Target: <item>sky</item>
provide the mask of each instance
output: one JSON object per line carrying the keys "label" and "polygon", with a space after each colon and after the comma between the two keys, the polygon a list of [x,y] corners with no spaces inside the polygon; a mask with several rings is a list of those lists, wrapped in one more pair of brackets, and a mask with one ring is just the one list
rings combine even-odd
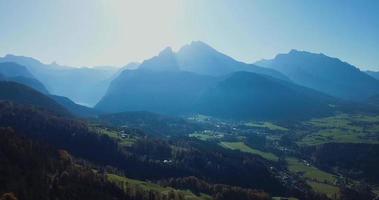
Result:
{"label": "sky", "polygon": [[336,57],[365,70],[379,70],[379,1],[375,0],[285,0],[159,0],[32,0],[0,0],[0,56],[11,54],[34,57],[46,63],[55,62],[71,66],[105,66],[109,65],[122,66],[130,62],[141,61],[157,54],[168,45],[176,49],[190,42],[199,40],[209,44],[216,49],[238,60],[250,63],[262,59],[269,59],[280,53],[286,53],[293,49],[304,50]]}

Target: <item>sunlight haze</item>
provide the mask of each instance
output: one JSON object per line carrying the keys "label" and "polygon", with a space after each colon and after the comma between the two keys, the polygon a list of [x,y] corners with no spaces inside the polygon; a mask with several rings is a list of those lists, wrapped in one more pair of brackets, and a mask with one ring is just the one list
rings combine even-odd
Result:
{"label": "sunlight haze", "polygon": [[155,55],[168,45],[177,50],[183,45],[198,40],[203,41],[224,53],[244,62],[252,62],[262,59],[269,59],[280,53],[286,53],[292,49],[306,50],[317,53],[322,52],[346,61],[363,69],[379,70],[379,51],[375,51],[379,44],[379,16],[377,12],[379,5],[378,1],[352,1],[348,4],[324,0],[315,2],[294,0],[284,2],[280,1],[256,1],[240,0],[234,1],[196,0],[192,1],[176,0],[149,1],[117,0],[110,1],[100,0],[64,0],[50,1],[46,0],[24,1],[16,1],[0,0],[0,25],[1,29],[0,42],[0,55],[12,54],[35,57],[47,63],[55,61],[62,65],[81,66],[114,65],[123,66],[130,62],[144,60]]}

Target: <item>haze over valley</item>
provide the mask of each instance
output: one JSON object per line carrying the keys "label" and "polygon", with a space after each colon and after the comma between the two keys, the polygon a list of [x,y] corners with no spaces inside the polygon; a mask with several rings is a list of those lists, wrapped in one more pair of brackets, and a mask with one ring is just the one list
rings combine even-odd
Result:
{"label": "haze over valley", "polygon": [[[115,1],[110,3],[101,1],[51,1],[38,0],[29,12],[29,18],[9,11],[28,11],[29,3],[0,1],[0,26],[4,32],[0,39],[0,133],[0,200],[74,200],[78,199],[149,200],[371,200],[379,198],[379,66],[377,59],[378,43],[377,9],[379,4],[374,1],[365,2],[347,1],[345,5],[327,1],[311,2],[294,1],[285,3],[274,1],[175,1],[167,0],[159,2]],[[308,27],[309,22],[318,29]],[[323,8],[322,14],[315,8]],[[362,23],[354,21],[358,16]]]}

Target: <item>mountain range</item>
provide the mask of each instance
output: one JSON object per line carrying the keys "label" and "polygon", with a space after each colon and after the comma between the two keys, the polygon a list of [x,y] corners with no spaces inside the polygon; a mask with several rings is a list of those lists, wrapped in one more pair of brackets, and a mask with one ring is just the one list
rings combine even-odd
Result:
{"label": "mountain range", "polygon": [[[339,106],[349,101],[373,104],[372,102],[379,93],[379,81],[373,78],[375,72],[363,72],[351,65],[338,59],[321,54],[293,50],[286,54],[280,54],[271,60],[264,60],[251,64],[240,62],[216,50],[203,42],[197,41],[184,46],[175,52],[169,47],[161,51],[158,55],[139,63],[131,63],[118,70],[112,67],[78,68],[63,66],[56,64],[44,64],[34,58],[10,55],[0,58],[0,79],[4,81],[15,82],[25,85],[45,95],[74,115],[82,117],[96,116],[100,113],[112,113],[128,111],[146,111],[172,115],[203,114],[218,117],[234,119],[280,119],[307,118],[317,116],[329,115],[338,110]],[[94,109],[76,104],[78,103],[94,105]]]}
{"label": "mountain range", "polygon": [[43,84],[39,81],[27,70],[25,66],[20,65],[16,63],[8,62],[4,62],[6,63],[0,63],[0,80],[7,81],[11,81],[23,84],[28,86],[32,88],[45,94],[46,94],[50,93],[48,91]]}
{"label": "mountain range", "polygon": [[94,116],[99,113],[91,108],[74,103],[73,101],[66,97],[55,95],[50,94],[42,83],[33,76],[26,67],[15,63],[9,62],[0,63],[0,83],[1,87],[0,94],[1,97],[0,100],[12,101],[17,103],[31,105],[36,106],[55,111],[62,114],[62,113],[66,114],[70,113],[77,116],[84,117]]}
{"label": "mountain range", "polygon": [[256,63],[257,65],[274,69],[284,74],[297,84],[314,89],[332,96],[352,101],[364,101],[374,95],[378,94],[379,88],[379,81],[370,76],[351,65],[338,59],[327,56],[323,54],[318,54],[301,51],[293,50],[286,54],[280,54],[271,60],[263,60]]}
{"label": "mountain range", "polygon": [[95,67],[91,68],[85,67],[71,67],[59,65],[55,63],[49,64],[45,64],[33,58],[21,56],[7,55],[0,58],[0,63],[8,62],[12,62],[26,67],[36,79],[43,83],[43,84],[51,94],[59,95],[68,97],[78,103],[92,106],[102,97],[106,90],[113,74],[117,71],[117,68],[111,67]]}
{"label": "mountain range", "polygon": [[146,60],[138,67],[141,69],[147,69],[157,71],[171,71],[178,70],[191,72],[203,75],[216,76],[222,76],[234,72],[241,71],[245,71],[268,75],[280,79],[289,80],[286,76],[275,70],[237,61],[234,59],[216,50],[203,42],[196,41],[184,46],[176,53],[169,47],[168,47],[161,51],[158,56]]}
{"label": "mountain range", "polygon": [[[239,62],[201,42],[192,42],[176,52],[167,47],[157,55],[140,63],[131,63],[119,69],[106,67],[76,68],[52,64],[44,64],[32,58],[8,55],[0,59],[0,200],[9,199],[66,199],[193,200],[267,200],[272,199],[357,200],[376,199],[375,189],[379,182],[378,163],[379,142],[378,131],[379,95],[378,82],[374,72],[363,72],[348,63],[325,55],[293,50],[287,54],[280,54],[271,60],[263,60],[253,64]],[[89,107],[77,103],[94,105]]]}
{"label": "mountain range", "polygon": [[235,72],[225,79],[221,81],[214,87],[209,89],[197,102],[199,112],[206,115],[214,116],[223,118],[240,119],[277,120],[307,118],[326,115],[333,113],[332,105],[339,103],[333,98],[320,92],[285,81],[249,72]]}
{"label": "mountain range", "polygon": [[[137,69],[124,71],[112,81],[105,95],[95,107],[106,112],[137,111],[143,110],[167,114],[188,114],[199,113],[233,118],[237,117],[248,118],[290,118],[295,116],[300,117],[330,114],[334,109],[329,105],[339,104],[343,101],[354,101],[365,102],[372,96],[378,94],[379,88],[378,81],[351,65],[338,59],[324,55],[294,50],[287,54],[280,54],[272,60],[264,60],[253,64],[249,64],[237,61],[230,57],[217,51],[205,43],[197,41],[183,47],[176,52],[167,47],[156,56],[141,63]],[[242,80],[246,81],[247,88],[243,88]],[[243,71],[251,73],[239,73]]]}

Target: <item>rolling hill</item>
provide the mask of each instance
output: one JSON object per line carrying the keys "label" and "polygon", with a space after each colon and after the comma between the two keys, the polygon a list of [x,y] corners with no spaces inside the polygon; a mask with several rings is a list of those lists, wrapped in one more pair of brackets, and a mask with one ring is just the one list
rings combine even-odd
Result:
{"label": "rolling hill", "polygon": [[11,101],[20,104],[26,105],[30,105],[42,108],[61,114],[65,115],[69,115],[69,112],[62,106],[49,97],[37,91],[22,84],[16,83],[17,82],[0,81],[0,101]]}
{"label": "rolling hill", "polygon": [[298,119],[331,114],[333,110],[329,105],[338,102],[334,99],[319,92],[284,81],[267,76],[262,76],[254,73],[246,72],[237,72],[232,74],[227,78],[216,85],[216,87],[211,88],[206,92],[202,96],[197,103],[197,109],[199,113],[223,118],[242,119],[258,119],[260,120],[269,119],[273,120]]}

